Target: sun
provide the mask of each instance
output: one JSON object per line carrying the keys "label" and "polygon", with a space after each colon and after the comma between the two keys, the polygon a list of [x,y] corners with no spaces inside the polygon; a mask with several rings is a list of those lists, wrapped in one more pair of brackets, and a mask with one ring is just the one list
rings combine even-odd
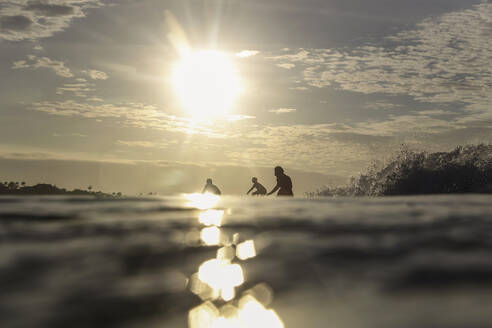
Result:
{"label": "sun", "polygon": [[207,50],[203,51],[191,51],[182,56],[181,60],[173,66],[173,83],[177,94],[185,108],[195,121],[210,121],[227,115],[231,110],[236,101],[241,89],[237,71],[232,60],[224,53],[213,50]]}

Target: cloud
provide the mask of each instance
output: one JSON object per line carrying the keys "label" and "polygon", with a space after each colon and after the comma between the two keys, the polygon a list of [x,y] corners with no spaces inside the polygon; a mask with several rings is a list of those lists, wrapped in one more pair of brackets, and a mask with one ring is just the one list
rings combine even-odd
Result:
{"label": "cloud", "polygon": [[253,119],[257,118],[255,116],[243,115],[231,115],[226,119],[229,121],[239,121],[244,120]]}
{"label": "cloud", "polygon": [[156,148],[157,147],[156,143],[148,141],[131,141],[117,140],[116,144],[132,147],[152,148]]}
{"label": "cloud", "polygon": [[[371,161],[384,159],[389,156],[404,143],[417,146],[422,149],[440,151],[456,146],[447,136],[459,133],[465,128],[440,117],[435,110],[432,115],[421,114],[411,115],[394,115],[383,121],[370,121],[358,123],[302,124],[289,125],[253,126],[245,127],[244,130],[230,131],[227,138],[228,142],[222,145],[221,152],[226,155],[229,161],[241,165],[252,163],[265,166],[277,163],[298,169],[306,169],[317,172],[327,172],[344,176],[350,176],[370,165]],[[473,139],[477,135],[470,132],[467,138],[463,138],[461,142],[465,143]]]}
{"label": "cloud", "polygon": [[52,160],[50,159],[59,160],[63,160],[65,156],[51,153],[41,152],[16,152],[18,151],[12,152],[7,152],[0,149],[0,160],[24,160],[28,161],[39,160]]}
{"label": "cloud", "polygon": [[[276,61],[284,61],[290,63],[314,64],[319,63],[323,63],[323,58],[312,55],[309,50],[303,49],[298,49],[295,53],[289,54],[284,54],[277,56],[272,56],[266,57],[266,59]],[[284,50],[283,52],[291,50]]]}
{"label": "cloud", "polygon": [[[425,115],[395,116],[386,121],[348,124],[307,124],[263,126],[245,121],[239,124],[216,124],[213,131],[202,129],[189,134],[191,129],[200,129],[192,126],[187,121],[164,114],[156,107],[143,104],[130,103],[124,104],[103,104],[91,105],[75,102],[61,102],[36,104],[35,109],[54,115],[75,116],[97,119],[105,118],[107,122],[132,127],[162,131],[162,137],[151,140],[131,140],[119,139],[116,143],[124,147],[150,149],[164,149],[171,152],[184,148],[188,151],[179,155],[180,160],[204,163],[211,160],[232,165],[272,166],[275,162],[291,168],[348,176],[366,167],[371,161],[389,154],[400,146],[402,139],[409,143],[418,143],[423,140],[434,140],[440,135],[454,131],[454,127],[445,120]],[[222,136],[218,143],[217,136]],[[434,134],[428,134],[429,129]]]}
{"label": "cloud", "polygon": [[361,167],[361,161],[368,161],[372,155],[370,147],[358,145],[351,142],[340,141],[332,137],[332,133],[339,132],[335,125],[288,125],[284,126],[271,126],[257,127],[240,136],[227,138],[235,146],[225,145],[221,150],[227,157],[229,161],[242,165],[251,165],[268,166],[281,165],[296,169],[306,169],[318,172],[330,172],[330,174],[336,174],[348,176]]}
{"label": "cloud", "polygon": [[83,82],[79,82],[75,83],[67,83],[62,86],[63,87],[58,87],[56,90],[56,94],[60,95],[68,93],[73,93],[75,96],[84,98],[88,96],[87,93],[96,91],[95,90],[95,86],[93,83]]}
{"label": "cloud", "polygon": [[[427,113],[418,113],[414,115],[390,115],[388,120],[380,121],[367,121],[359,123],[304,124],[263,126],[248,120],[239,123],[215,124],[212,129],[195,125],[184,119],[167,115],[154,106],[137,103],[107,104],[88,104],[72,101],[64,102],[46,102],[34,104],[32,109],[55,115],[96,119],[104,119],[108,123],[149,130],[162,131],[162,137],[151,140],[131,140],[119,139],[116,143],[124,147],[150,149],[163,149],[173,154],[184,147],[187,151],[179,153],[178,160],[202,163],[214,162],[235,165],[269,167],[277,163],[293,169],[300,169],[346,176],[352,175],[365,168],[374,160],[379,160],[388,156],[404,142],[411,145],[416,145],[428,150],[444,150],[452,147],[449,135],[462,135],[461,142],[467,143],[479,134],[440,117],[447,112],[436,109]],[[480,131],[481,135],[492,132],[485,127]],[[138,151],[138,149],[119,149],[126,151]]]}
{"label": "cloud", "polygon": [[19,15],[7,15],[5,16],[0,16],[0,31],[14,32],[22,32],[27,30],[33,23],[33,21],[29,18],[25,16]]}
{"label": "cloud", "polygon": [[191,123],[188,119],[180,118],[166,114],[160,110],[156,106],[140,103],[136,103],[130,102],[117,104],[97,103],[88,103],[71,100],[65,101],[51,101],[40,102],[32,104],[32,109],[52,115],[71,117],[75,116],[93,119],[111,118],[115,124],[120,124],[137,128],[152,129],[177,133],[194,134],[205,135],[214,138],[222,138],[225,136],[205,126],[198,126]]}
{"label": "cloud", "polygon": [[44,2],[38,1],[28,1],[26,7],[25,5],[24,10],[33,12],[41,16],[53,17],[60,16],[72,15],[74,12],[74,7],[69,5],[59,4],[52,4]]}
{"label": "cloud", "polygon": [[492,3],[488,1],[464,10],[449,13],[424,20],[414,28],[387,37],[381,44],[366,45],[350,49],[305,49],[285,51],[277,56],[265,57],[281,65],[288,63],[298,66],[302,69],[302,79],[307,86],[318,88],[328,87],[365,94],[407,95],[422,103],[437,104],[451,104],[460,105],[476,117],[491,119],[492,87],[492,13]]}
{"label": "cloud", "polygon": [[[403,143],[430,151],[450,150],[456,143],[485,142],[492,140],[492,65],[492,4],[490,1],[467,9],[424,20],[414,28],[388,37],[379,44],[368,44],[354,48],[334,49],[286,49],[273,56],[264,57],[275,65],[293,64],[300,75],[293,78],[291,87],[328,88],[370,95],[364,107],[368,109],[385,111],[385,118],[366,119],[363,123],[325,124],[258,127],[246,136],[240,152],[231,151],[230,158],[239,161],[260,161],[264,163],[281,163],[296,168],[303,166],[315,171],[349,175],[365,169],[372,161],[386,158]],[[425,109],[414,113],[399,103],[394,103],[401,95],[410,97],[418,103],[425,104]]]}
{"label": "cloud", "polygon": [[86,138],[87,136],[88,135],[78,133],[64,134],[56,133],[56,132],[51,135],[54,137],[75,137]]}
{"label": "cloud", "polygon": [[296,65],[291,63],[279,63],[281,64],[276,64],[276,66],[282,68],[290,70],[291,69],[295,67],[296,67]]}
{"label": "cloud", "polygon": [[89,101],[96,102],[101,102],[105,101],[101,98],[97,97],[91,97],[86,99]]}
{"label": "cloud", "polygon": [[27,60],[23,60],[17,61],[13,63],[12,69],[18,69],[33,68],[31,69],[47,68],[53,71],[56,75],[67,78],[73,77],[71,70],[67,67],[66,67],[64,62],[51,59],[47,57],[38,57],[34,55],[27,56]]}
{"label": "cloud", "polygon": [[23,60],[20,60],[13,63],[12,69],[20,69],[32,67],[28,64],[27,65],[27,61]]}
{"label": "cloud", "polygon": [[276,114],[280,114],[291,113],[296,111],[296,109],[292,108],[280,108],[276,109],[272,109],[268,111]]}
{"label": "cloud", "polygon": [[259,55],[259,51],[253,50],[243,50],[243,51],[236,53],[236,56],[241,58],[245,58],[257,55],[258,53]]}
{"label": "cloud", "polygon": [[146,148],[163,149],[168,148],[169,145],[173,143],[174,142],[159,141],[161,142],[149,141],[133,141],[117,140],[115,144],[122,145],[129,147]]}
{"label": "cloud", "polygon": [[108,74],[102,71],[100,71],[91,69],[89,70],[83,70],[82,73],[88,75],[91,79],[98,80],[104,80],[108,79]]}
{"label": "cloud", "polygon": [[3,2],[0,6],[0,38],[11,41],[32,40],[49,37],[58,32],[65,30],[71,23],[73,19],[85,17],[87,9],[104,6],[99,0],[60,0],[56,1],[28,0],[12,0]]}
{"label": "cloud", "polygon": [[370,102],[366,103],[364,107],[368,109],[379,110],[391,110],[396,109],[402,107],[402,105],[394,103],[392,103],[388,101],[376,101],[374,102]]}
{"label": "cloud", "polygon": [[[88,82],[86,78],[78,77],[73,73],[71,69],[66,66],[64,62],[51,59],[47,57],[39,57],[35,55],[28,55],[26,60],[15,61],[12,66],[12,69],[34,69],[45,68],[49,69],[59,76],[66,78],[73,78],[71,83],[66,83],[56,88],[56,94],[59,95],[70,93],[78,97],[86,98],[90,96],[88,94],[96,91],[95,84]],[[105,80],[109,77],[105,72],[92,69],[84,70],[78,72],[90,77],[93,80]],[[90,99],[94,100],[97,98],[93,97]]]}

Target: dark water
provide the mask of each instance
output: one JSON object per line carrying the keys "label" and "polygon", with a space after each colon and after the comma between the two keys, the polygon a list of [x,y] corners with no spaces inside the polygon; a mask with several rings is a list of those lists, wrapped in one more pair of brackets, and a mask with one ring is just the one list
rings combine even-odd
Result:
{"label": "dark water", "polygon": [[182,197],[150,199],[97,200],[86,198],[0,198],[0,327],[290,327],[320,327],[351,328],[360,327],[479,328],[492,327],[492,196],[451,196],[403,197],[367,199],[296,199],[292,200],[224,198],[217,204],[210,204],[215,210],[199,210],[186,199]]}

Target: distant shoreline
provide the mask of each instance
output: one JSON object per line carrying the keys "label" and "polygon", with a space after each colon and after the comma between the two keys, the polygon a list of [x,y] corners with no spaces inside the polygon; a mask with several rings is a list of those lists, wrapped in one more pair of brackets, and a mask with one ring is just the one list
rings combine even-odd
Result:
{"label": "distant shoreline", "polygon": [[113,193],[111,194],[100,191],[92,191],[90,185],[88,190],[79,189],[69,190],[64,188],[60,188],[56,186],[51,184],[41,183],[35,185],[29,186],[24,183],[14,182],[8,182],[0,183],[0,196],[12,195],[13,196],[24,196],[34,195],[38,196],[49,195],[59,195],[82,196],[92,196],[100,198],[107,198],[122,197],[121,192]]}

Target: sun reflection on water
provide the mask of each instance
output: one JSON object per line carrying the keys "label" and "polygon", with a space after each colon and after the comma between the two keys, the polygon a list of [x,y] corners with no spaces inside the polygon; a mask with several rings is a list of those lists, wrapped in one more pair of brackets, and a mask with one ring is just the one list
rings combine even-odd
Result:
{"label": "sun reflection on water", "polygon": [[244,283],[244,277],[242,267],[238,264],[233,264],[226,260],[212,259],[205,262],[199,267],[198,278],[203,282],[207,284],[219,293],[224,301],[228,301],[234,298],[235,292],[234,288]]}
{"label": "sun reflection on water", "polygon": [[216,226],[220,227],[222,223],[222,219],[224,215],[224,210],[219,210],[209,209],[199,214],[199,222],[204,225],[209,226]]}
{"label": "sun reflection on water", "polygon": [[236,250],[236,255],[239,259],[244,260],[255,257],[256,255],[256,251],[255,247],[254,242],[253,240],[249,240],[244,242],[237,245]]}
{"label": "sun reflection on water", "polygon": [[209,193],[202,194],[200,193],[196,193],[192,194],[184,194],[184,197],[189,201],[188,206],[195,207],[201,210],[211,209],[211,208],[215,207],[219,203],[221,198],[220,196]]}
{"label": "sun reflection on water", "polygon": [[[245,282],[245,275],[243,267],[238,262],[253,258],[257,256],[254,239],[240,241],[241,237],[237,232],[228,236],[220,229],[226,211],[213,208],[220,202],[220,197],[212,194],[190,194],[185,196],[191,206],[203,210],[198,216],[198,222],[204,226],[200,233],[200,237],[204,245],[211,246],[221,246],[217,251],[216,257],[205,261],[200,265],[197,272],[190,277],[189,284],[190,291],[200,297],[204,303],[190,310],[188,319],[190,328],[283,328],[284,324],[276,312],[272,309],[267,308],[273,297],[272,289],[265,284],[260,284],[242,293],[240,297],[235,290]],[[227,303],[219,308],[215,304],[220,301]]]}
{"label": "sun reflection on water", "polygon": [[217,250],[217,259],[232,261],[234,259],[235,255],[235,248],[232,246],[225,246]]}
{"label": "sun reflection on water", "polygon": [[267,309],[259,302],[253,297],[249,295],[245,295],[239,302],[239,306],[238,317],[240,321],[244,326],[249,327],[281,328],[284,325],[275,311],[271,309]]}
{"label": "sun reflection on water", "polygon": [[207,246],[219,245],[221,240],[221,233],[220,229],[215,226],[210,226],[212,227],[207,227],[202,229],[200,233],[200,237],[204,244],[209,245]]}
{"label": "sun reflection on water", "polygon": [[229,304],[225,305],[219,310],[212,302],[208,301],[189,311],[189,324],[190,328],[275,328],[284,328],[283,322],[275,311],[267,308],[252,296],[246,295],[240,299],[237,306]]}

